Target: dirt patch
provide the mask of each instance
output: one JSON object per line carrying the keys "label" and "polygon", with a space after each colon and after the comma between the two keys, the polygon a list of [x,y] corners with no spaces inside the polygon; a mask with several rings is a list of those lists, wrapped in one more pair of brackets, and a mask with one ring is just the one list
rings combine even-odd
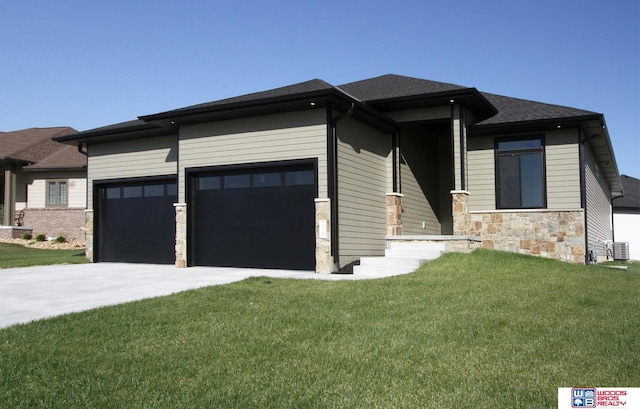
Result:
{"label": "dirt patch", "polygon": [[72,242],[58,243],[54,241],[47,241],[49,240],[42,241],[19,239],[1,239],[0,242],[8,243],[17,244],[30,248],[49,249],[61,249],[65,250],[82,249],[86,248],[85,244],[73,241]]}

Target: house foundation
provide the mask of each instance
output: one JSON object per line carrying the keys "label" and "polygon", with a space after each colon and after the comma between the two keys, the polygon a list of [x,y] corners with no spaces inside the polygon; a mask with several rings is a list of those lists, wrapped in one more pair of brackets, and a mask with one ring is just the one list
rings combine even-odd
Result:
{"label": "house foundation", "polygon": [[585,225],[583,209],[563,210],[535,209],[527,210],[468,211],[469,192],[452,191],[452,197],[454,228],[454,234],[460,235],[480,237],[482,242],[482,248],[494,250],[499,250],[539,256],[577,263],[584,263],[585,257]]}

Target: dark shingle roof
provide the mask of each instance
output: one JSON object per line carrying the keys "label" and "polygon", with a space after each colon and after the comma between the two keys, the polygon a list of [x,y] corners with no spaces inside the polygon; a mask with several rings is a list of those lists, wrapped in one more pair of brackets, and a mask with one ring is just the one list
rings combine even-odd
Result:
{"label": "dark shingle roof", "polygon": [[159,118],[212,109],[219,107],[252,102],[262,103],[271,99],[283,98],[291,96],[296,96],[313,93],[335,90],[335,87],[320,79],[315,79],[308,81],[264,91],[260,92],[252,93],[230,98],[199,104],[147,116],[141,116],[140,119],[145,120],[153,120]]}
{"label": "dark shingle roof", "polygon": [[0,132],[0,155],[5,161],[31,163],[23,169],[42,169],[79,168],[86,166],[87,159],[73,147],[53,141],[51,138],[76,134],[75,129],[68,127],[53,127],[51,128],[33,128],[9,132]]}
{"label": "dark shingle roof", "polygon": [[372,102],[388,99],[422,95],[461,90],[467,89],[467,87],[451,84],[392,74],[388,74],[378,77],[349,83],[339,86],[338,88],[363,101]]}
{"label": "dark shingle roof", "polygon": [[626,175],[621,175],[620,178],[624,195],[623,197],[613,199],[612,203],[614,209],[627,208],[640,209],[640,180]]}
{"label": "dark shingle roof", "polygon": [[478,126],[541,120],[556,119],[563,119],[588,116],[597,115],[596,113],[589,111],[568,107],[503,96],[483,92],[483,94],[488,101],[498,109],[498,113],[494,116],[487,119],[479,123]]}
{"label": "dark shingle roof", "polygon": [[76,147],[54,142],[58,145],[58,149],[40,160],[35,164],[24,167],[25,170],[38,170],[61,169],[73,169],[75,168],[80,169],[87,166],[87,157],[78,151]]}
{"label": "dark shingle roof", "polygon": [[8,132],[0,132],[0,157],[31,161],[37,160],[51,153],[51,148],[47,141],[54,137],[76,133],[75,129],[68,127],[53,127],[49,128],[32,128]]}

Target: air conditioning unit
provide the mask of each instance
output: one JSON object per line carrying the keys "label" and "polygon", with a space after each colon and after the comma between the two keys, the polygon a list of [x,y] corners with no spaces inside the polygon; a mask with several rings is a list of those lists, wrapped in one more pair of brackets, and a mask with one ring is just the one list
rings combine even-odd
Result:
{"label": "air conditioning unit", "polygon": [[629,243],[627,242],[614,242],[613,245],[614,260],[629,260],[630,256],[629,255]]}

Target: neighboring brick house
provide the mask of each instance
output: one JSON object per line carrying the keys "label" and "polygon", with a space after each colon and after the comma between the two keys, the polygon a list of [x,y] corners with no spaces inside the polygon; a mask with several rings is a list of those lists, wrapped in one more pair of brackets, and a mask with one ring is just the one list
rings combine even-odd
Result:
{"label": "neighboring brick house", "polygon": [[60,142],[76,145],[88,151],[87,255],[94,261],[155,262],[189,266],[202,265],[298,269],[332,272],[364,257],[383,255],[392,241],[447,241],[452,249],[491,248],[584,263],[600,251],[603,240],[611,239],[611,199],[621,194],[619,174],[603,115],[588,111],[485,93],[473,88],[395,75],[387,75],[337,86],[316,80],[142,117],[127,122],[56,138]]}
{"label": "neighboring brick house", "polygon": [[629,255],[631,260],[636,260],[640,261],[640,180],[631,176],[621,175],[621,181],[625,196],[613,199],[613,214],[614,238],[616,242],[629,242]]}
{"label": "neighboring brick house", "polygon": [[86,178],[86,155],[80,152],[74,147],[55,142],[51,138],[75,133],[75,129],[68,127],[54,127],[50,128],[34,128],[0,133],[0,164],[5,172],[2,181],[3,225],[0,229],[0,238],[20,238],[26,231],[35,235],[43,234],[48,237],[62,236],[71,241],[85,242]]}

